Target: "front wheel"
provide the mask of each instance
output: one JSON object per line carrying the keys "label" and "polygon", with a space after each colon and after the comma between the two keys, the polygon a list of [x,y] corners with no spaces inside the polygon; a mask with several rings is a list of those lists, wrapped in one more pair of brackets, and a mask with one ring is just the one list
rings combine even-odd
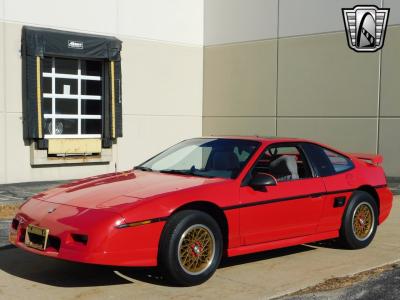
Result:
{"label": "front wheel", "polygon": [[216,221],[209,215],[203,212],[194,210],[184,210],[173,215],[165,226],[161,237],[159,251],[159,261],[161,266],[167,274],[168,278],[178,285],[189,286],[202,283],[209,279],[214,273],[220,262],[222,254],[222,233]]}
{"label": "front wheel", "polygon": [[344,215],[342,225],[340,232],[340,236],[343,243],[350,249],[359,249],[368,246],[374,238],[376,232],[378,220],[378,210],[377,205],[373,198],[370,194],[363,191],[356,191],[352,195]]}

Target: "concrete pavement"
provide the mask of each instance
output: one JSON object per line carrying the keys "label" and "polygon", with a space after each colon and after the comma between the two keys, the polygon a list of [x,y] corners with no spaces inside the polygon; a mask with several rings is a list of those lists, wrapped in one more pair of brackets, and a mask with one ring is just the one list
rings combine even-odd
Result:
{"label": "concrete pavement", "polygon": [[264,299],[284,295],[319,283],[329,278],[346,276],[400,260],[400,197],[396,197],[391,215],[387,221],[380,227],[373,242],[368,248],[356,251],[352,250],[336,249],[334,244],[328,242],[294,247],[228,259],[222,265],[211,280],[202,285],[188,288],[180,288],[168,286],[165,280],[153,269],[112,268],[71,263],[51,259],[27,253],[15,248],[3,247],[0,251],[0,299],[54,299],[55,295],[59,299],[116,299],[120,298],[141,299],[185,299],[189,298],[208,299]]}

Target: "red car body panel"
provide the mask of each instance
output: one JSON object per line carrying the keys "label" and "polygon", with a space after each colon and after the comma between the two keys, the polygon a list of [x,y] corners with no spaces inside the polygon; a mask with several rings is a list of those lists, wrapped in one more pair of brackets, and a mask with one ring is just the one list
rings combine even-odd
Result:
{"label": "red car body panel", "polygon": [[[227,221],[227,235],[226,255],[231,256],[255,252],[337,237],[346,205],[353,191],[357,189],[368,189],[375,192],[379,200],[379,223],[383,222],[389,214],[392,206],[392,195],[386,184],[386,179],[382,168],[377,165],[382,160],[373,156],[347,154],[334,150],[350,158],[354,165],[353,169],[337,175],[281,182],[276,186],[269,187],[267,192],[257,191],[247,186],[241,186],[242,181],[266,146],[277,143],[295,143],[305,141],[297,139],[273,139],[249,137],[246,139],[259,141],[261,145],[236,179],[208,178],[140,171],[139,170],[101,175],[73,182],[36,195],[20,207],[10,229],[10,241],[15,245],[27,251],[56,258],[87,263],[128,266],[157,266],[159,240],[168,217],[176,211],[194,203],[206,203],[214,206],[222,211]],[[48,235],[59,243],[52,243],[43,251],[27,247],[24,242],[25,230],[29,223],[50,230]],[[142,221],[147,222],[139,226],[120,228],[115,226]],[[337,197],[344,197],[345,203],[342,207],[334,207],[334,202]],[[83,235],[88,237],[87,243],[74,239],[73,235]],[[326,148],[332,148],[318,143]]]}

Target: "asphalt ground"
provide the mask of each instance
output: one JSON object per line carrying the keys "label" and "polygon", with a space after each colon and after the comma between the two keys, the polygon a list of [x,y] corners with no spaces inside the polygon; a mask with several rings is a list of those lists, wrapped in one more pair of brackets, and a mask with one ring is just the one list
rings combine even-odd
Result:
{"label": "asphalt ground", "polygon": [[343,300],[351,299],[352,300],[376,300],[380,299],[391,300],[396,300],[400,299],[400,267],[398,264],[394,264],[387,270],[376,275],[373,275],[369,278],[342,288],[330,289],[324,291],[304,293],[304,294],[279,298],[281,300],[326,300],[330,299]]}

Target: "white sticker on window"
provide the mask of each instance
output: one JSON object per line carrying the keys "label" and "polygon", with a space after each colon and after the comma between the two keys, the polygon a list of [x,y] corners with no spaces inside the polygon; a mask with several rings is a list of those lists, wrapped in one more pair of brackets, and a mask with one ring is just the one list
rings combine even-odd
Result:
{"label": "white sticker on window", "polygon": [[70,95],[70,85],[63,85],[63,94],[66,95]]}

